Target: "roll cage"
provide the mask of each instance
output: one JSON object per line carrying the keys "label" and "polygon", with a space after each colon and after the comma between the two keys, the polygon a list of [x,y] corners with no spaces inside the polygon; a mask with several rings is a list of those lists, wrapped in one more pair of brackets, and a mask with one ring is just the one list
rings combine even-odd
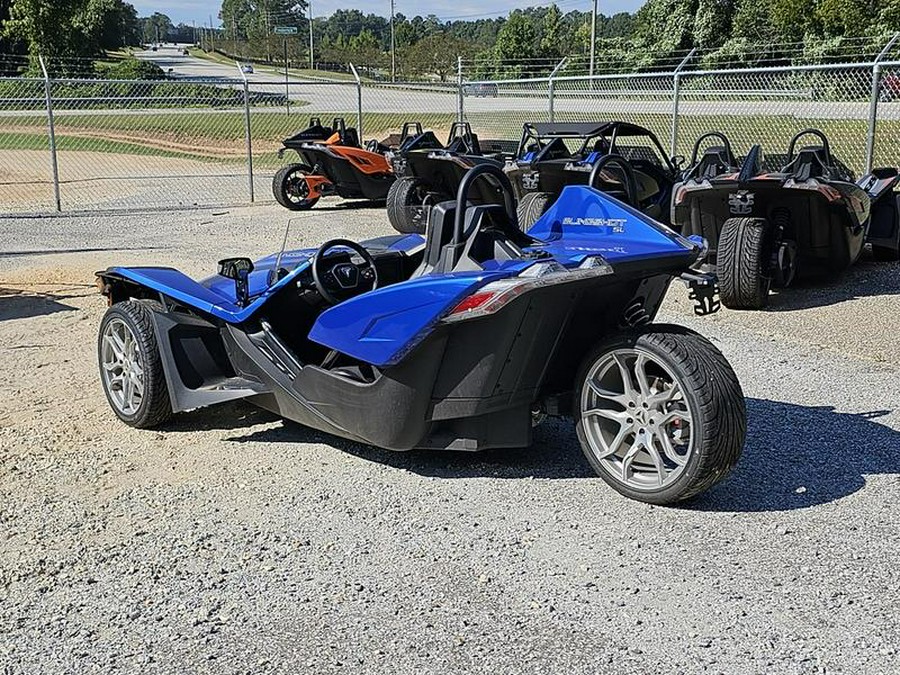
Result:
{"label": "roll cage", "polygon": [[626,138],[647,138],[658,156],[660,165],[674,174],[677,169],[652,131],[638,125],[620,121],[614,121],[603,123],[527,123],[523,125],[523,133],[516,152],[516,160],[521,161],[537,161],[562,158],[552,156],[554,147],[561,148],[563,140],[574,139],[583,141],[575,152],[565,151],[569,156],[587,159],[594,151],[603,154],[621,155],[629,159],[641,159],[628,157],[628,149],[621,147],[619,140]]}

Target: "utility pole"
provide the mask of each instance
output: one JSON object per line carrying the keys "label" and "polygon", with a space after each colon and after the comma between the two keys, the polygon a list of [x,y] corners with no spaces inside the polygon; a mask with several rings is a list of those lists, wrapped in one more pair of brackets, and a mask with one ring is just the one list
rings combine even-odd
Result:
{"label": "utility pole", "polygon": [[593,77],[595,73],[595,60],[596,38],[596,28],[598,5],[598,0],[593,0],[591,31],[590,60],[589,76]]}
{"label": "utility pole", "polygon": [[210,13],[209,17],[210,35],[211,51],[215,51],[215,44],[214,37],[215,39],[213,28],[212,17]]}
{"label": "utility pole", "polygon": [[390,24],[391,40],[391,81],[396,82],[396,69],[395,46],[394,13],[395,15],[395,0],[391,0]]}
{"label": "utility pole", "polygon": [[312,4],[312,0],[308,0],[309,31],[309,48],[310,70],[314,70],[313,34],[313,21]]}

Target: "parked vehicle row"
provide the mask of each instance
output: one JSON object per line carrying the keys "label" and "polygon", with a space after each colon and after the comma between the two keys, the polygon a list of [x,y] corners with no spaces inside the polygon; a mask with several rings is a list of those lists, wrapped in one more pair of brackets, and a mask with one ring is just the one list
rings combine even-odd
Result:
{"label": "parked vehicle row", "polygon": [[[296,149],[304,162],[283,168],[275,178],[275,198],[290,209],[310,208],[324,193],[386,201],[389,221],[399,233],[424,233],[429,209],[453,197],[466,171],[483,164],[499,167],[510,180],[516,201],[519,226],[526,231],[540,220],[567,185],[591,185],[681,233],[703,235],[711,249],[705,267],[718,273],[722,303],[733,309],[759,309],[766,306],[771,288],[787,287],[796,279],[834,276],[857,260],[865,244],[869,243],[877,260],[897,260],[900,255],[900,230],[896,168],[879,168],[858,180],[832,152],[826,135],[815,129],[802,130],[790,142],[786,154],[765,157],[757,144],[738,159],[724,134],[712,131],[698,138],[686,168],[683,158],[669,158],[655,134],[639,125],[623,122],[525,124],[518,144],[509,141],[480,139],[466,122],[453,124],[445,144],[418,123],[405,123],[396,144],[372,143],[362,150],[354,131],[336,119],[331,129],[312,122],[310,128],[285,142],[285,149]],[[501,189],[492,182],[479,183],[470,197],[473,204],[501,203]]]}
{"label": "parked vehicle row", "polygon": [[550,415],[571,419],[580,449],[599,477],[625,497],[668,505],[698,495],[725,478],[741,456],[746,430],[745,404],[738,378],[712,342],[683,327],[653,323],[672,280],[684,281],[697,314],[714,313],[722,303],[746,309],[764,306],[770,284],[788,285],[797,274],[837,273],[855,260],[867,240],[879,258],[896,259],[900,248],[896,169],[880,169],[858,181],[833,154],[823,133],[806,129],[793,138],[777,168],[770,168],[757,145],[739,159],[724,134],[713,132],[698,139],[687,167],[667,156],[651,131],[626,123],[526,125],[516,148],[478,138],[467,124],[454,125],[445,144],[418,124],[406,124],[398,137],[362,147],[355,131],[338,118],[328,128],[314,118],[308,128],[283,143],[301,159],[278,172],[273,185],[278,202],[293,210],[307,209],[329,194],[388,202],[388,214],[400,234],[357,242],[335,238],[314,249],[287,250],[288,231],[280,250],[257,261],[242,257],[219,260],[217,274],[197,281],[170,267],[112,267],[97,273],[98,286],[110,305],[99,327],[99,375],[110,406],[122,422],[141,429],[164,425],[173,413],[243,399],[298,423],[358,442],[400,451],[420,448],[470,451],[528,446],[535,427]]}

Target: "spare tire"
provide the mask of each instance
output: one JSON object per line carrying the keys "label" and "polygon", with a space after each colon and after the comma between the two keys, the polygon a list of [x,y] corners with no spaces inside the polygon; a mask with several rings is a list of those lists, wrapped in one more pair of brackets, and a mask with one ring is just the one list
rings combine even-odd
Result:
{"label": "spare tire", "polygon": [[766,219],[752,218],[732,218],[725,221],[720,234],[717,253],[717,272],[720,289],[720,299],[726,307],[734,309],[761,309],[767,304],[771,281],[769,269],[770,262],[766,243],[769,227]]}
{"label": "spare tire", "polygon": [[417,233],[421,234],[425,232],[426,214],[423,204],[424,200],[422,195],[424,183],[414,176],[408,176],[397,179],[391,186],[387,195],[387,212],[390,223],[396,231],[404,234]]}
{"label": "spare tire", "polygon": [[520,229],[527,232],[547,210],[553,201],[553,197],[552,193],[546,192],[532,192],[524,195],[518,206],[517,211]]}

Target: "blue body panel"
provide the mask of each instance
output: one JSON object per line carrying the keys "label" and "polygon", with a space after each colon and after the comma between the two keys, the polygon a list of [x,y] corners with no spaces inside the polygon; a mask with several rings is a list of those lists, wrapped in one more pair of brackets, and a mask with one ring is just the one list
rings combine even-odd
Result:
{"label": "blue body panel", "polygon": [[[516,275],[536,262],[531,259],[500,262],[488,260],[480,271],[421,276],[357,296],[321,312],[310,333],[310,340],[373,365],[382,367],[398,363],[458,301],[489,282]],[[600,255],[612,265],[671,257],[689,259],[695,257],[700,247],[633,208],[597,190],[584,186],[566,186],[555,203],[537,222],[528,233],[542,242],[534,248],[550,253],[556,261],[567,267],[578,267],[587,257]],[[289,273],[270,288],[266,285],[278,255],[271,255],[257,261],[249,280],[250,302],[245,308],[236,303],[233,281],[216,275],[198,282],[171,268],[112,268],[108,270],[229,323],[238,324],[251,318],[272,295],[295,281],[308,268],[315,249],[285,252],[279,265]],[[421,236],[410,235],[362,242],[369,250],[411,252],[425,243]]]}
{"label": "blue body panel", "polygon": [[[198,282],[171,268],[153,267],[115,267],[108,270],[147,287],[169,296],[185,304],[210,314],[226,322],[234,324],[243,322],[252,316],[272,294],[292,282],[309,267],[309,262],[318,248],[284,251],[279,265],[290,273],[271,288],[267,287],[270,272],[274,269],[279,254],[269,255],[254,262],[254,271],[250,274],[248,285],[251,302],[243,308],[236,304],[234,281],[215,274]],[[425,241],[418,234],[399,237],[388,237],[372,242],[385,244],[372,250],[407,252],[422,246]]]}
{"label": "blue body panel", "polygon": [[697,244],[680,236],[665,226],[630,206],[598,190],[584,186],[566,186],[556,201],[528,231],[531,236],[547,243],[541,249],[551,253],[558,262],[568,265],[577,265],[587,256],[600,254],[611,264],[685,255],[697,250]]}
{"label": "blue body panel", "polygon": [[491,271],[456,273],[437,276],[424,276],[363,294],[332,307],[321,314],[309,334],[310,340],[379,367],[395,364],[417,344],[446,313],[462,299],[484,284],[513,275],[513,271],[501,268]]}

